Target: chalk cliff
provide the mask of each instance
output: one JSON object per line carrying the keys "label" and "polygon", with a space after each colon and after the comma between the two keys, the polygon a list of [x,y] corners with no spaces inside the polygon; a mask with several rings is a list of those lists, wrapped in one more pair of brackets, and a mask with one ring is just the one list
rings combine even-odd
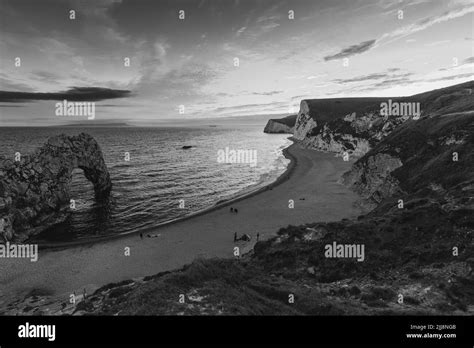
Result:
{"label": "chalk cliff", "polygon": [[270,119],[264,129],[265,134],[266,133],[282,133],[293,134],[294,130],[295,123],[297,116],[298,115],[292,115],[281,119]]}
{"label": "chalk cliff", "polygon": [[416,115],[404,113],[386,115],[381,112],[383,103],[393,102],[393,104],[411,104],[420,106],[420,112],[419,119],[427,118],[455,112],[465,112],[474,109],[474,98],[472,94],[474,83],[470,82],[462,84],[407,97],[379,98],[348,98],[303,100],[300,105],[300,109],[296,120],[293,138],[303,146],[317,150],[334,152],[340,154],[347,152],[350,156],[361,157],[399,126],[408,120],[414,120]]}

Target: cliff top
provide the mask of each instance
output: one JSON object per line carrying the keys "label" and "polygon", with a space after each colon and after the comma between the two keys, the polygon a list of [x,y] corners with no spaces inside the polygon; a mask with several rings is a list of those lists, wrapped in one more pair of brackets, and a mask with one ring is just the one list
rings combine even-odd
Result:
{"label": "cliff top", "polygon": [[297,115],[292,115],[279,119],[273,119],[269,120],[271,121],[287,125],[289,127],[294,127],[296,121]]}
{"label": "cliff top", "polygon": [[353,112],[360,114],[372,111],[379,111],[381,102],[386,102],[390,99],[395,102],[419,102],[424,115],[425,114],[439,114],[468,111],[474,109],[474,98],[471,93],[474,88],[474,81],[470,81],[465,83],[405,97],[399,97],[348,98],[307,99],[301,101],[302,111],[304,104],[309,110],[309,114],[312,118],[323,122],[327,122],[339,118],[341,118]]}

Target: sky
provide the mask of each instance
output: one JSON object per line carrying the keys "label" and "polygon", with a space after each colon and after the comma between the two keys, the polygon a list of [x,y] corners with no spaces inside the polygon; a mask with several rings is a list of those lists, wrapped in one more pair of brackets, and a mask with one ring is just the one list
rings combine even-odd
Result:
{"label": "sky", "polygon": [[472,80],[474,64],[474,2],[470,0],[241,0],[132,0],[67,1],[63,0],[0,0],[0,126],[31,125],[42,126],[65,123],[65,119],[55,115],[55,103],[63,100],[96,102],[96,116],[94,122],[122,120],[131,124],[148,123],[165,119],[203,118],[297,113],[301,99],[346,97],[395,96],[409,95]]}

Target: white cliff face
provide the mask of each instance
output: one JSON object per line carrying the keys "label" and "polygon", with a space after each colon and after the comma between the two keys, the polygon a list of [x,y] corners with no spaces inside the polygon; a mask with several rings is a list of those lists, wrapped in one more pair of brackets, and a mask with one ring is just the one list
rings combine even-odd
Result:
{"label": "white cliff face", "polygon": [[[312,149],[322,151],[333,152],[341,155],[345,152],[353,156],[359,157],[362,156],[370,150],[370,145],[368,140],[355,137],[349,134],[340,134],[336,135],[332,133],[330,129],[325,125],[320,133],[315,136],[307,137],[300,141],[303,146]],[[351,146],[344,145],[346,144],[351,144]]]}
{"label": "white cliff face", "polygon": [[[301,103],[294,131],[294,139],[300,142],[300,144],[308,148],[323,151],[334,152],[340,154],[346,152],[351,156],[360,157],[366,154],[371,148],[374,142],[378,142],[390,133],[394,128],[408,119],[408,117],[397,117],[381,116],[378,111],[369,112],[359,115],[355,112],[350,113],[341,118],[337,118],[322,125],[321,123],[311,117],[309,107],[307,102],[303,100]],[[317,113],[317,110],[313,110],[312,114]]]}
{"label": "white cliff face", "polygon": [[266,133],[282,133],[293,134],[294,130],[294,127],[290,127],[282,123],[274,121],[275,120],[269,120],[266,125],[264,131]]}
{"label": "white cliff face", "polygon": [[308,134],[310,134],[313,129],[317,127],[317,123],[310,117],[308,104],[303,100],[300,104],[300,110],[297,117],[295,125],[294,134],[294,138],[301,141],[305,140]]}

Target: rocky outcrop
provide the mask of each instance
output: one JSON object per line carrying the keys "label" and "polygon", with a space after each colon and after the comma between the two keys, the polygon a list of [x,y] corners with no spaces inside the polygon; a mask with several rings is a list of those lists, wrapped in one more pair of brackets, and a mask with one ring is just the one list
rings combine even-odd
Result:
{"label": "rocky outcrop", "polygon": [[[450,113],[468,112],[474,109],[474,103],[471,92],[474,88],[474,82],[468,82],[458,85],[407,97],[318,99],[306,100],[301,101],[300,108],[295,124],[294,139],[307,148],[338,153],[346,152],[353,157],[362,157],[402,124],[409,120],[427,118]],[[404,111],[413,109],[407,104],[419,106],[420,111],[419,115],[402,112],[402,107],[398,108],[402,103],[408,106]],[[387,114],[383,104],[397,105],[398,113],[391,112]]]}
{"label": "rocky outcrop", "polygon": [[348,172],[344,174],[344,182],[353,188],[359,195],[376,203],[380,203],[385,198],[400,192],[399,181],[390,174],[395,170],[403,165],[400,159],[384,153],[379,153],[370,156],[364,161],[360,161]]}
{"label": "rocky outcrop", "polygon": [[65,219],[70,205],[70,194],[69,187],[74,169],[79,168],[83,170],[86,177],[93,184],[96,200],[101,201],[107,199],[112,187],[111,179],[98,143],[89,135],[82,133],[77,136],[60,135],[51,138],[31,155],[25,155],[15,159],[0,158],[0,237],[6,241],[24,241],[31,235],[37,234],[49,226]]}
{"label": "rocky outcrop", "polygon": [[459,187],[468,187],[472,179],[470,173],[474,172],[473,156],[474,146],[474,112],[463,112],[457,114],[437,115],[417,121],[408,121],[390,134],[363,157],[359,159],[343,177],[344,182],[350,186],[363,197],[377,204],[388,198],[395,196],[403,197],[407,195],[415,194],[428,188],[431,192],[435,188],[436,194],[439,199],[449,199],[449,197],[460,196]]}
{"label": "rocky outcrop", "polygon": [[280,133],[293,134],[294,130],[295,123],[297,115],[293,115],[280,119],[270,119],[264,129],[264,133]]}
{"label": "rocky outcrop", "polygon": [[[320,100],[321,103],[313,104],[313,108],[320,104],[326,107],[325,103],[334,104],[330,113],[324,112],[320,115],[317,110],[311,109],[311,101],[302,100],[295,128],[294,137],[299,143],[305,147],[321,151],[334,152],[340,154],[346,152],[350,155],[358,157],[362,156],[370,150],[375,144],[386,136],[400,124],[406,121],[410,117],[406,116],[394,117],[380,115],[380,99],[375,101],[369,98],[358,101],[351,100]],[[345,114],[340,114],[340,112],[345,112],[352,103],[355,111]],[[348,104],[340,108],[338,102]]]}

